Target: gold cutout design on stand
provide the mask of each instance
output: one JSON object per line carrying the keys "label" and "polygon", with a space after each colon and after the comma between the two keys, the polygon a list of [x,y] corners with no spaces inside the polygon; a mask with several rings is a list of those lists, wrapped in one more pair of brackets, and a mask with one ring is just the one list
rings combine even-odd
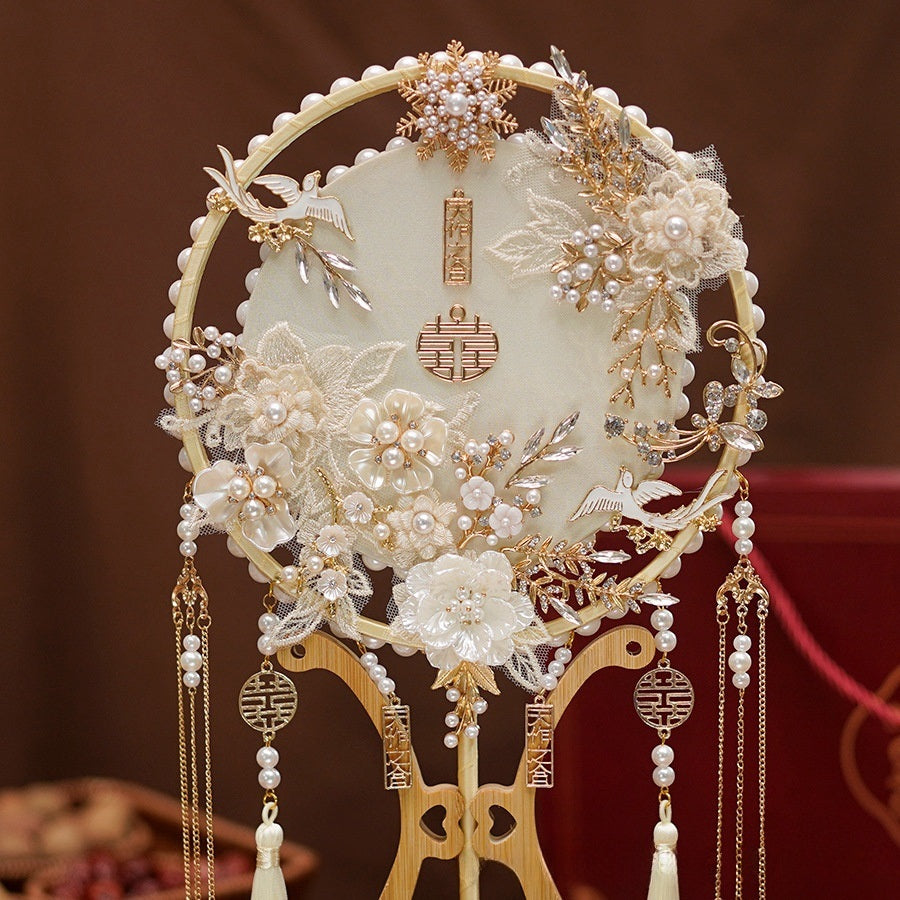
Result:
{"label": "gold cutout design on stand", "polygon": [[464,307],[455,303],[449,311],[449,321],[438,315],[435,320],[426,323],[418,335],[416,349],[419,360],[423,367],[437,377],[450,382],[461,383],[476,379],[489,370],[496,361],[499,350],[499,340],[490,323],[482,321],[477,314],[471,322],[465,322],[467,313]]}
{"label": "gold cutout design on stand", "polygon": [[526,769],[526,785],[530,788],[552,788],[554,783],[554,708],[552,704],[534,702],[526,705],[525,723],[526,727],[525,755]]}
{"label": "gold cutout design on stand", "polygon": [[693,711],[694,701],[694,691],[690,681],[684,674],[673,668],[667,666],[657,668],[646,673],[639,679],[634,692],[634,705],[639,718],[647,725],[657,730],[662,729],[672,730],[687,720]]}
{"label": "gold cutout design on stand", "polygon": [[281,673],[264,668],[247,679],[241,689],[239,699],[239,707],[242,718],[254,730],[264,733],[272,733],[286,726],[295,715],[298,705],[298,692],[292,681]]}
{"label": "gold cutout design on stand", "polygon": [[444,239],[443,280],[448,285],[469,286],[472,280],[472,250],[473,200],[466,197],[462,189],[454,189],[451,197],[444,199]]}
{"label": "gold cutout design on stand", "polygon": [[382,733],[383,737],[385,786],[386,790],[402,790],[412,787],[412,762],[409,717],[410,713],[409,706],[399,704],[382,707]]}

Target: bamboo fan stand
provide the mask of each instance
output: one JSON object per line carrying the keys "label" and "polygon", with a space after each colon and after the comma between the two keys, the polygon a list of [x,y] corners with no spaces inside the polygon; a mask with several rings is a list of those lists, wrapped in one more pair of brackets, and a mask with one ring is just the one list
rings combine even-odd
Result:
{"label": "bamboo fan stand", "polygon": [[[535,817],[536,788],[526,786],[526,763],[524,750],[512,785],[480,784],[478,773],[478,739],[461,735],[458,747],[458,784],[428,785],[424,780],[413,749],[411,787],[397,791],[401,820],[397,853],[379,900],[406,900],[413,896],[424,858],[459,859],[459,900],[478,900],[480,863],[488,860],[502,863],[516,874],[527,900],[561,900],[540,848]],[[612,666],[636,670],[644,667],[655,657],[654,639],[647,629],[632,624],[613,628],[596,639],[573,660],[546,701],[553,706],[557,725],[576,693],[594,672]],[[381,737],[383,697],[353,653],[343,643],[320,631],[302,642],[303,653],[290,649],[280,651],[277,658],[284,669],[295,672],[323,669],[333,673],[347,685],[359,701]],[[504,809],[514,822],[508,832],[498,837],[491,834],[492,806]],[[443,837],[425,826],[423,817],[436,806],[445,809]]]}
{"label": "bamboo fan stand", "polygon": [[[398,792],[401,809],[401,831],[397,854],[381,898],[389,900],[412,897],[423,859],[459,859],[461,900],[478,900],[478,878],[481,859],[498,861],[515,872],[528,900],[561,900],[539,848],[534,817],[535,789],[526,787],[524,753],[513,785],[479,785],[477,740],[461,735],[458,747],[458,784],[426,785],[413,752],[412,757],[412,787]],[[421,65],[384,73],[331,93],[276,131],[241,164],[238,177],[245,187],[288,145],[325,119],[357,103],[395,89],[400,81],[423,74]],[[644,628],[627,624],[604,633],[574,659],[550,696],[557,723],[575,694],[593,672],[613,665],[637,670],[649,664],[655,653],[652,635]],[[305,656],[300,660],[289,650],[279,652],[279,660],[285,669],[298,672],[318,668],[333,672],[349,686],[381,734],[383,698],[347,647],[321,632],[304,641]],[[229,212],[211,209],[206,216],[183,273],[175,310],[173,340],[189,340],[201,278]],[[674,537],[673,543],[625,583],[652,583],[694,538],[699,526],[689,525]],[[251,563],[273,583],[280,577],[281,564],[245,539],[237,522],[228,531]],[[737,323],[753,337],[752,305],[742,271],[728,274]],[[498,66],[498,77],[511,79],[525,87],[550,94],[560,79],[517,67]],[[182,439],[195,473],[210,465],[198,431],[187,429]],[[497,838],[490,834],[490,806],[503,807],[516,822],[508,833]],[[357,626],[363,635],[389,642],[391,634],[388,624],[361,615]],[[424,826],[422,816],[437,805],[446,809],[445,836],[436,835]],[[724,482],[734,476],[738,453],[726,445],[718,464]],[[572,626],[560,618],[546,624],[551,637],[569,633]],[[179,416],[192,417],[187,397],[179,392],[174,400]],[[603,616],[605,610],[593,606],[579,611],[584,624]],[[632,132],[640,138],[652,137],[648,127],[633,119]],[[597,103],[617,115],[620,108],[597,96]],[[735,420],[747,413],[744,399],[735,409]]]}

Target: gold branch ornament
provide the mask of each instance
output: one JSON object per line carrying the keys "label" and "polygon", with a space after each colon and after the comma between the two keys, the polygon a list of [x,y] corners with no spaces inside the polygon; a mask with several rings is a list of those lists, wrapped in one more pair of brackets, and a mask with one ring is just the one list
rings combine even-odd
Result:
{"label": "gold branch ornament", "polygon": [[417,155],[420,160],[430,159],[439,149],[444,151],[452,171],[460,173],[467,167],[470,152],[476,153],[483,162],[490,162],[495,156],[495,142],[497,135],[509,135],[517,129],[517,120],[503,109],[505,104],[516,94],[517,85],[513,80],[496,77],[500,56],[496,52],[468,55],[459,40],[448,43],[446,52],[420,54],[419,62],[425,71],[422,76],[402,81],[397,88],[402,98],[410,103],[411,109],[397,124],[397,134],[411,138],[417,131],[420,135]]}

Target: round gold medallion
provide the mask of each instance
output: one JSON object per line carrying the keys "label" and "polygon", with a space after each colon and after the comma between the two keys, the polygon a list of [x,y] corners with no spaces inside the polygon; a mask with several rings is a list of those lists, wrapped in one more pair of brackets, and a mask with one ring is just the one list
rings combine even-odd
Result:
{"label": "round gold medallion", "polygon": [[281,673],[270,670],[262,670],[249,677],[241,689],[239,697],[239,708],[241,716],[250,727],[260,732],[275,732],[288,724],[295,714],[298,706],[298,692],[292,681]]}
{"label": "round gold medallion", "polygon": [[637,714],[645,724],[657,730],[664,729],[672,730],[687,720],[692,712],[694,704],[694,691],[689,679],[678,670],[668,667],[660,667],[644,674],[637,683],[634,693],[634,703]]}

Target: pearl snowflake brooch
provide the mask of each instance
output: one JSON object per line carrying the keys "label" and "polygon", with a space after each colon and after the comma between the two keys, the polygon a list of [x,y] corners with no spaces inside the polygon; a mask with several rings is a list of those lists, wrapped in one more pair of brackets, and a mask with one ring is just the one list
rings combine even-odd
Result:
{"label": "pearl snowflake brooch", "polygon": [[518,128],[516,119],[503,109],[505,103],[515,95],[517,84],[511,80],[495,78],[500,55],[495,52],[467,54],[463,45],[456,40],[448,45],[446,52],[419,55],[419,62],[424,71],[420,77],[402,82],[397,89],[412,108],[397,124],[397,134],[410,137],[418,130],[420,137],[417,153],[420,160],[430,159],[437,150],[445,150],[452,171],[459,173],[467,167],[470,150],[476,152],[485,163],[495,158],[495,135],[508,135]]}

